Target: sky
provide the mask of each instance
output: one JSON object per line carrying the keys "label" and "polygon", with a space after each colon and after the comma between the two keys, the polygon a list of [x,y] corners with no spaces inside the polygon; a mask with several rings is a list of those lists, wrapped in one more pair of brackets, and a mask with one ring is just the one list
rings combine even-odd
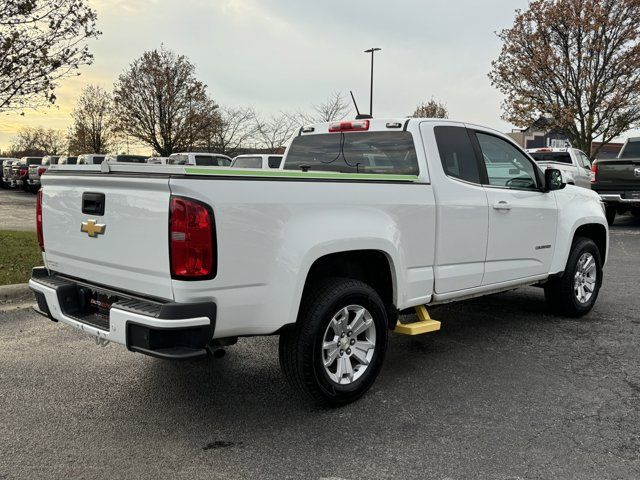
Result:
{"label": "sky", "polygon": [[88,43],[96,59],[92,65],[81,67],[79,76],[62,80],[57,92],[58,100],[55,107],[18,114],[0,114],[0,149],[8,148],[15,133],[22,126],[43,126],[47,128],[66,129],[71,123],[70,114],[83,86],[92,82],[109,89],[131,62],[145,51],[163,46],[187,57],[196,65],[196,76],[208,86],[211,95],[220,105],[252,106],[263,115],[284,111],[307,110],[326,99],[332,92],[353,90],[361,111],[368,110],[370,56],[362,52],[369,47],[381,47],[375,58],[374,113],[376,117],[405,116],[413,112],[417,104],[433,97],[447,105],[450,118],[486,125],[508,133],[513,127],[500,118],[502,97],[487,78],[491,62],[499,54],[500,44],[495,32],[512,25],[516,8],[526,8],[528,0],[398,0],[394,1],[362,0],[285,1],[281,0],[87,0],[98,11],[98,27],[104,34]]}

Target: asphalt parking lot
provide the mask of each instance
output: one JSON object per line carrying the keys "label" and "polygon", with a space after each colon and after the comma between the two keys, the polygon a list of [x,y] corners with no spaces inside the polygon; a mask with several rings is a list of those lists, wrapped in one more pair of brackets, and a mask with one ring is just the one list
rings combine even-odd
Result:
{"label": "asphalt parking lot", "polygon": [[279,370],[276,337],[243,339],[222,358],[183,363],[167,362],[132,353],[118,346],[99,347],[80,332],[53,323],[26,310],[0,312],[0,479],[66,478],[311,479],[635,479],[640,478],[640,304],[638,277],[640,261],[640,220],[622,216],[611,232],[611,254],[601,295],[594,311],[582,319],[565,319],[548,314],[541,289],[530,288],[433,309],[431,314],[444,323],[441,332],[420,337],[392,336],[385,368],[371,391],[361,401],[337,410],[313,409],[292,396]]}
{"label": "asphalt parking lot", "polygon": [[35,231],[35,211],[36,195],[17,189],[0,189],[0,229]]}

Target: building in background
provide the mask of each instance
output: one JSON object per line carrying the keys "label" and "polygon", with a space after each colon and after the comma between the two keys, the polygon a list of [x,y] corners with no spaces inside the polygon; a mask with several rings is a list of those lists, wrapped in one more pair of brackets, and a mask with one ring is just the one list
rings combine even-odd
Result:
{"label": "building in background", "polygon": [[[571,143],[566,135],[560,131],[549,127],[549,122],[546,118],[542,117],[525,129],[516,129],[506,134],[509,136],[524,149],[543,148],[564,148],[571,147]],[[598,159],[616,158],[624,143],[610,142],[602,146],[597,156]],[[592,142],[592,149],[596,148],[602,144],[599,142]]]}

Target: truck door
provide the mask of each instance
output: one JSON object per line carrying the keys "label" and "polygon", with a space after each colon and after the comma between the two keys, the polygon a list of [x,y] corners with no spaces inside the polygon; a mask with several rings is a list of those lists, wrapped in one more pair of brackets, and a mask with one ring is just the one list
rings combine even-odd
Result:
{"label": "truck door", "polygon": [[426,121],[421,123],[420,129],[427,154],[436,202],[435,262],[434,272],[435,282],[435,292],[441,294],[480,286],[483,276],[488,237],[488,210],[487,195],[481,183],[480,171],[481,167],[469,134],[464,125],[451,122]]}
{"label": "truck door", "polygon": [[586,154],[581,151],[575,151],[576,156],[577,172],[575,178],[575,182],[576,186],[582,186],[580,187],[591,189],[590,173],[591,171],[591,163],[589,159]]}
{"label": "truck door", "polygon": [[[545,193],[541,189],[541,175],[537,174],[538,169],[528,157],[510,142],[488,132],[474,130],[473,134],[482,153],[481,157],[486,166],[486,179],[484,188],[487,196],[489,207],[489,229],[485,271],[482,284],[486,285],[520,279],[548,273],[555,247],[557,216],[556,198],[552,192]],[[505,168],[496,169],[496,165],[504,165]],[[496,170],[503,173],[499,176],[495,175]]]}

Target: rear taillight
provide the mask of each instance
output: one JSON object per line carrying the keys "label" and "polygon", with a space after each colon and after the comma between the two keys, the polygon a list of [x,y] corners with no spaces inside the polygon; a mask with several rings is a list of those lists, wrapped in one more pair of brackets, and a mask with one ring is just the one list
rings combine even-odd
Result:
{"label": "rear taillight", "polygon": [[39,167],[37,171],[38,176],[42,176],[47,169],[43,167]]}
{"label": "rear taillight", "polygon": [[37,237],[38,241],[41,251],[45,252],[44,244],[42,222],[42,190],[39,190],[37,194],[36,213],[36,223]]}
{"label": "rear taillight", "polygon": [[594,161],[591,168],[590,177],[590,181],[593,183],[597,182],[597,176],[598,168],[597,161]]}
{"label": "rear taillight", "polygon": [[352,131],[367,131],[369,128],[369,120],[358,120],[354,121],[347,121],[337,122],[330,124],[329,128],[329,132],[333,133],[337,132]]}
{"label": "rear taillight", "polygon": [[19,175],[22,176],[26,176],[28,174],[28,170],[27,167],[21,167],[19,171]]}
{"label": "rear taillight", "polygon": [[215,276],[216,266],[214,232],[214,222],[213,213],[208,206],[200,202],[182,197],[172,196],[170,200],[169,235],[171,274],[173,279],[190,280],[209,279]]}

